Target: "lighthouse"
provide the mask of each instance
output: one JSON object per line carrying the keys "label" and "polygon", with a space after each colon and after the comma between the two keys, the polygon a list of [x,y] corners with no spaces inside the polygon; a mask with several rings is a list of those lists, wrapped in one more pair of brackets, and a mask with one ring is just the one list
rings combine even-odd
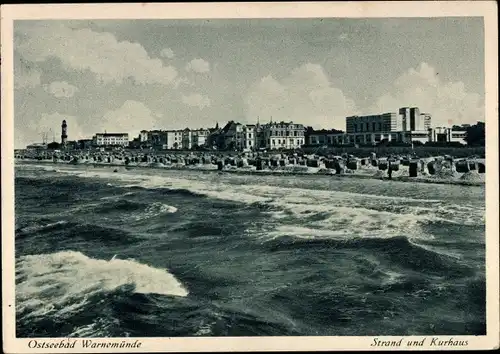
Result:
{"label": "lighthouse", "polygon": [[61,145],[64,147],[66,147],[67,143],[67,125],[66,120],[64,120],[62,121],[61,130]]}

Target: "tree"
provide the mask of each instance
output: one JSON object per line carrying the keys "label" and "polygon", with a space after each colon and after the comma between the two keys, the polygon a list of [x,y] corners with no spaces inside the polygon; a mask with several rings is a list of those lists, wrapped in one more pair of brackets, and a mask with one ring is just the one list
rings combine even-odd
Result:
{"label": "tree", "polygon": [[485,146],[485,123],[483,122],[478,122],[478,123],[467,128],[467,133],[465,139],[468,145],[473,146]]}

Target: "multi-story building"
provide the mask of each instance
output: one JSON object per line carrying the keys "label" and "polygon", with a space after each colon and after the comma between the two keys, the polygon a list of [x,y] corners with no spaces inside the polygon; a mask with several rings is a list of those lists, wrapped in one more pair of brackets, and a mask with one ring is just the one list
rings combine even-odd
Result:
{"label": "multi-story building", "polygon": [[93,144],[96,146],[128,146],[129,142],[129,138],[128,133],[97,133],[93,138]]}
{"label": "multi-story building", "polygon": [[243,150],[244,142],[244,132],[243,125],[234,121],[229,121],[224,127],[221,132],[223,142],[221,148],[225,149],[234,150]]}
{"label": "multi-story building", "polygon": [[257,149],[257,140],[258,142],[257,135],[259,130],[257,125],[252,124],[248,124],[243,126],[242,132],[243,150],[247,150],[251,151]]}
{"label": "multi-story building", "polygon": [[89,149],[91,148],[93,143],[93,139],[82,139],[78,140],[78,148],[84,150]]}
{"label": "multi-story building", "polygon": [[[158,130],[151,130],[153,131],[148,131],[145,133],[141,132],[140,138],[142,142],[146,142],[147,144],[145,145],[158,149],[164,149],[167,144],[167,133],[166,131]],[[147,139],[145,141],[143,140],[146,135]]]}
{"label": "multi-story building", "polygon": [[148,131],[146,130],[141,130],[139,136],[139,141],[142,142],[147,142],[148,140]]}
{"label": "multi-story building", "polygon": [[424,123],[424,130],[428,130],[431,129],[432,123],[432,117],[430,114],[426,113],[421,113],[421,119],[423,119]]}
{"label": "multi-story building", "polygon": [[210,133],[209,129],[202,129],[192,130],[188,128],[180,130],[156,130],[148,131],[142,130],[138,138],[141,146],[149,146],[158,149],[168,149],[172,150],[181,149],[190,149],[197,146],[205,146],[207,143],[207,139]]}
{"label": "multi-story building", "polygon": [[451,142],[458,142],[465,145],[466,144],[467,130],[454,130],[448,127],[436,127],[431,130],[431,141],[436,142],[440,142],[444,143]]}
{"label": "multi-story building", "polygon": [[260,140],[264,148],[272,150],[275,149],[292,149],[299,148],[305,144],[305,132],[303,124],[299,124],[291,122],[272,122],[267,124],[260,126],[259,133],[263,136]]}
{"label": "multi-story building", "polygon": [[[346,130],[347,134],[343,138],[344,143],[365,144],[377,144],[382,141],[395,141],[409,143],[418,141],[424,143],[430,140],[429,130],[431,122],[431,115],[424,113],[421,114],[418,107],[401,107],[397,113],[392,112],[375,115],[363,116],[352,116],[346,118]],[[336,140],[342,140],[338,136]]]}
{"label": "multi-story building", "polygon": [[[402,131],[421,131],[428,130],[428,127],[426,130],[426,115],[420,113],[419,107],[404,107],[399,109],[400,118],[402,122]],[[427,124],[430,128],[430,115],[428,115],[428,120]]]}
{"label": "multi-story building", "polygon": [[208,142],[208,137],[210,133],[209,129],[205,129],[201,128],[203,129],[191,130],[192,147],[199,147],[206,146]]}
{"label": "multi-story building", "polygon": [[401,121],[396,113],[383,113],[383,114],[363,116],[354,116],[346,117],[346,130],[347,134],[366,133],[377,133],[384,132],[399,131],[404,130],[402,126]]}
{"label": "multi-story building", "polygon": [[344,132],[336,130],[327,130],[323,129],[321,130],[315,130],[311,131],[308,135],[308,140],[307,138],[306,144],[311,145],[341,145],[345,143],[345,139],[346,135]]}

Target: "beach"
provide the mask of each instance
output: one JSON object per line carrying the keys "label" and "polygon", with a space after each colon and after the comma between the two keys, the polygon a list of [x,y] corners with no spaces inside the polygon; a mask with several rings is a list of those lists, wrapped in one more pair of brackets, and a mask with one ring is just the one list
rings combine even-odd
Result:
{"label": "beach", "polygon": [[[373,152],[372,156],[359,158],[352,155],[334,156],[283,154],[264,154],[252,153],[234,154],[220,153],[216,154],[198,153],[171,154],[107,152],[82,152],[84,153],[62,154],[41,153],[28,155],[16,154],[16,161],[24,163],[49,163],[65,165],[73,165],[102,167],[106,166],[121,169],[138,169],[147,168],[160,170],[165,169],[183,170],[214,171],[229,173],[268,175],[308,175],[313,174],[326,175],[338,178],[356,178],[391,179],[395,181],[446,184],[477,185],[485,185],[485,159],[474,156],[467,158],[454,158],[448,155],[419,158],[411,156],[389,156],[377,157]],[[414,175],[410,173],[410,164],[414,164]],[[392,171],[389,177],[389,163]]]}

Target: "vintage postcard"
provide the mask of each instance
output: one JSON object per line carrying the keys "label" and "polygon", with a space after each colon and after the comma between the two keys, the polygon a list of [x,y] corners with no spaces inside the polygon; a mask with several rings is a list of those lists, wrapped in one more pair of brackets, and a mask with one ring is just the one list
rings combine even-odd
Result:
{"label": "vintage postcard", "polygon": [[490,349],[499,347],[498,98],[498,43],[496,2],[377,2],[21,5],[1,6],[2,275],[3,347],[5,353],[392,350],[457,350]]}

